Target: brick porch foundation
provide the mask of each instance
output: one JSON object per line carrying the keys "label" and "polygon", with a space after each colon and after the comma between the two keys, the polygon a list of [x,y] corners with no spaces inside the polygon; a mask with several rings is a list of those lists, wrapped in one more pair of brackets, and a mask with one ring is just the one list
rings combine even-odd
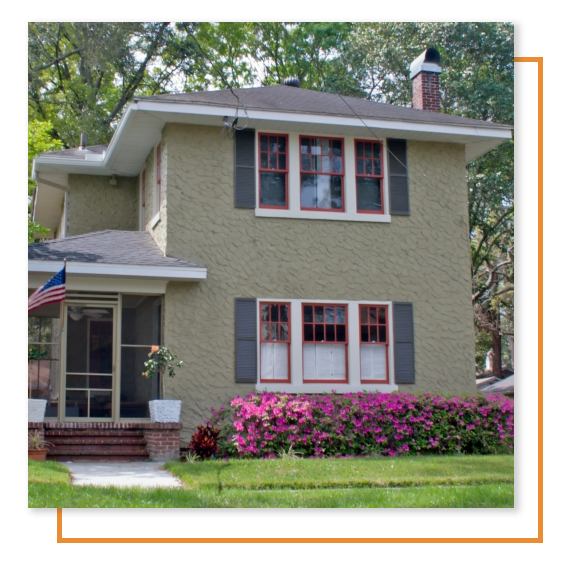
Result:
{"label": "brick porch foundation", "polygon": [[29,422],[29,433],[36,431],[50,443],[47,459],[71,461],[165,461],[179,458],[180,450],[180,423],[109,423],[49,422],[33,423]]}

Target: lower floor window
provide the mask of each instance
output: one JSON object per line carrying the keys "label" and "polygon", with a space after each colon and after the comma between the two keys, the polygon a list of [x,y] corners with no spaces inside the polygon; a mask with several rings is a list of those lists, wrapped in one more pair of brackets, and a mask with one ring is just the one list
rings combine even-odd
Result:
{"label": "lower floor window", "polygon": [[360,356],[361,378],[361,382],[388,383],[388,355],[387,306],[366,306],[362,305],[360,308]]}
{"label": "lower floor window", "polygon": [[260,303],[260,338],[261,368],[261,382],[289,383],[290,373],[290,303]]}

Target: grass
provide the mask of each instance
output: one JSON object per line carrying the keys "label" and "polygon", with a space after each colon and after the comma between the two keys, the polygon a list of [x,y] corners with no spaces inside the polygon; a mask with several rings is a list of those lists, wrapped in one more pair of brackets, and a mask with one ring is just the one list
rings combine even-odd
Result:
{"label": "grass", "polygon": [[214,461],[190,463],[169,462],[165,467],[185,483],[187,489],[96,488],[71,485],[67,468],[54,462],[29,462],[29,507],[98,508],[142,508],[287,507],[325,508],[378,507],[422,508],[427,507],[514,507],[513,456],[444,456],[416,458],[340,460]]}

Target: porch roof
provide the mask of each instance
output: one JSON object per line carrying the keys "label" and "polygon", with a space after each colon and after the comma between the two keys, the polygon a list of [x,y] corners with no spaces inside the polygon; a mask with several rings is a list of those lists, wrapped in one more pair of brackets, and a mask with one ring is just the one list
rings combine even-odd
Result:
{"label": "porch roof", "polygon": [[107,230],[98,232],[32,244],[28,245],[28,272],[55,272],[61,269],[63,260],[67,260],[67,274],[120,277],[137,277],[185,281],[195,281],[207,278],[207,268],[202,265],[185,261],[164,255],[148,232],[144,231],[125,231]]}

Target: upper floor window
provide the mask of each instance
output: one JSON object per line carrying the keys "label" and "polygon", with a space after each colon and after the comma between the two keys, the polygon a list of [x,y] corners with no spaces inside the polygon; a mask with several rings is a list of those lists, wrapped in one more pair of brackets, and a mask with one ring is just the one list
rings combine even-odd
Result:
{"label": "upper floor window", "polygon": [[259,138],[259,173],[260,195],[260,206],[266,208],[288,208],[288,135],[277,135],[260,133]]}
{"label": "upper floor window", "polygon": [[300,137],[301,199],[301,210],[313,210],[313,209],[344,212],[344,196],[343,192],[344,176],[343,151],[343,140],[338,138],[310,137]]}
{"label": "upper floor window", "polygon": [[357,212],[384,214],[383,189],[383,173],[382,144],[378,142],[356,140],[355,145],[356,188],[357,198]]}

